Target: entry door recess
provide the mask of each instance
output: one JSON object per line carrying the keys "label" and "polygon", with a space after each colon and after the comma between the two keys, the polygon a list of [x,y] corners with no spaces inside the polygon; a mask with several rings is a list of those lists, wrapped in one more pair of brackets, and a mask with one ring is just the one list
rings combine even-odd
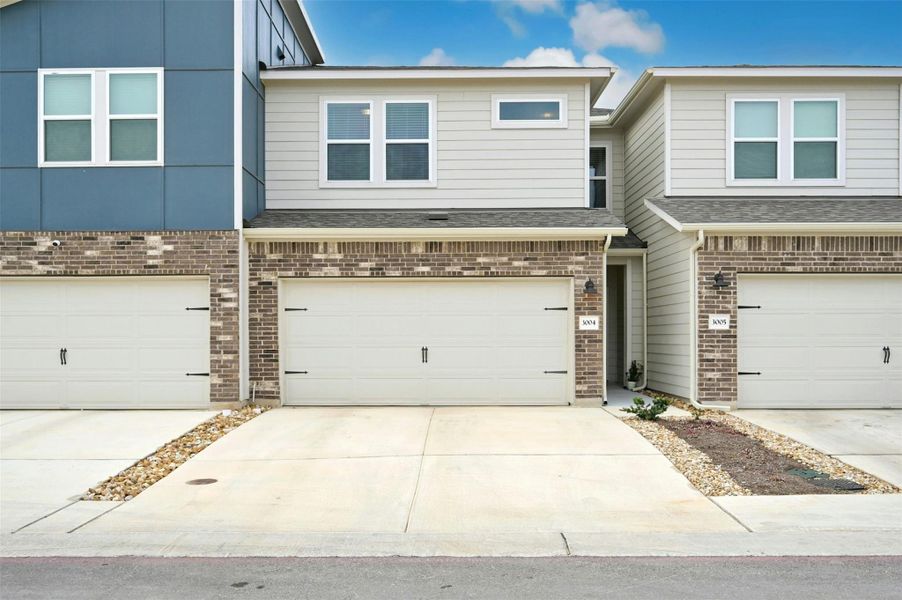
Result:
{"label": "entry door recess", "polygon": [[209,401],[209,288],[207,280],[131,278],[85,278],[43,279],[35,278],[0,281],[0,407],[5,408],[176,408],[206,407]]}
{"label": "entry door recess", "polygon": [[570,392],[570,332],[573,317],[570,305],[571,282],[567,280],[419,281],[338,281],[282,279],[280,313],[284,404],[371,404],[392,405],[567,404]]}
{"label": "entry door recess", "polygon": [[738,278],[738,406],[742,408],[902,408],[902,275],[810,275],[783,274],[779,275],[743,275]]}

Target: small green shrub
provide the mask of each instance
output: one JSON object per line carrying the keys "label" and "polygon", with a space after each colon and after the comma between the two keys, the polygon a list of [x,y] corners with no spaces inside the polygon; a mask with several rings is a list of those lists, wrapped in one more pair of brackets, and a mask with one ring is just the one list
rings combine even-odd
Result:
{"label": "small green shrub", "polygon": [[657,397],[653,398],[651,403],[646,403],[642,397],[635,397],[633,400],[633,406],[623,409],[626,412],[636,415],[639,419],[646,420],[657,420],[660,415],[665,412],[670,404],[670,400],[662,397]]}

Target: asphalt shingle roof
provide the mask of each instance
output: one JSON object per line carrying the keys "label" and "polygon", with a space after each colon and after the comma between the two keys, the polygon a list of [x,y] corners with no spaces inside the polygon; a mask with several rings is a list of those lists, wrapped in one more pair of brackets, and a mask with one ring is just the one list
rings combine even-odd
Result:
{"label": "asphalt shingle roof", "polygon": [[250,222],[249,228],[478,228],[484,227],[507,228],[551,228],[570,227],[579,228],[624,227],[623,223],[607,210],[583,208],[542,209],[497,209],[393,210],[370,209],[352,210],[324,209],[268,209]]}
{"label": "asphalt shingle roof", "polygon": [[611,249],[643,249],[647,248],[647,243],[637,236],[631,229],[626,236],[617,236],[612,239]]}
{"label": "asphalt shingle roof", "polygon": [[902,223],[902,197],[798,198],[770,197],[717,198],[679,197],[649,199],[649,203],[655,206],[681,224],[759,224],[866,223],[884,224],[889,223]]}

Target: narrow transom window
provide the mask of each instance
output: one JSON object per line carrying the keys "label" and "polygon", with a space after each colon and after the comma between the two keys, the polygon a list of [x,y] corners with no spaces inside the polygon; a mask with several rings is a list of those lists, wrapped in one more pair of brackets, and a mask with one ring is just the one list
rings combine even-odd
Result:
{"label": "narrow transom window", "polygon": [[119,161],[140,162],[157,160],[159,153],[159,86],[157,73],[109,73],[108,87],[109,143],[109,158],[111,162]]}
{"label": "narrow transom window", "polygon": [[93,73],[48,73],[43,75],[43,100],[41,108],[41,118],[43,133],[43,162],[64,163],[90,163],[93,159],[93,125],[94,117],[93,94]]}
{"label": "narrow transom window", "polygon": [[608,188],[609,184],[608,175],[608,156],[607,147],[603,146],[592,146],[590,150],[589,175],[589,206],[592,208],[606,208],[608,204]]}
{"label": "narrow transom window", "polygon": [[778,176],[779,152],[779,102],[775,100],[743,100],[733,102],[733,179],[753,179],[776,180]]}
{"label": "narrow transom window", "polygon": [[371,181],[372,113],[372,102],[331,102],[326,104],[327,132],[327,181]]}
{"label": "narrow transom window", "polygon": [[793,139],[792,144],[792,170],[794,179],[814,179],[831,180],[837,178],[839,145],[838,100],[794,100],[792,104]]}
{"label": "narrow transom window", "polygon": [[559,128],[566,127],[566,103],[564,97],[550,98],[512,98],[500,96],[493,96],[493,104],[492,127],[497,128]]}
{"label": "narrow transom window", "polygon": [[425,181],[430,179],[430,107],[428,102],[407,102],[385,101],[385,180],[390,181]]}

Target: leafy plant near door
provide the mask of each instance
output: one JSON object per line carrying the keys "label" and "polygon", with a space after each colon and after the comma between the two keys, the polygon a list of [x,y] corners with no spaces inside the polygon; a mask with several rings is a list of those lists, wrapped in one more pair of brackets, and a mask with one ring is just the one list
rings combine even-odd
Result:
{"label": "leafy plant near door", "polygon": [[621,410],[636,415],[639,419],[651,421],[657,420],[660,415],[665,412],[670,404],[670,400],[663,397],[654,397],[651,403],[646,403],[642,397],[634,397],[632,406]]}
{"label": "leafy plant near door", "polygon": [[643,365],[634,359],[631,363],[629,368],[626,373],[627,385],[630,390],[636,390],[638,387],[638,383],[642,376],[643,372]]}

